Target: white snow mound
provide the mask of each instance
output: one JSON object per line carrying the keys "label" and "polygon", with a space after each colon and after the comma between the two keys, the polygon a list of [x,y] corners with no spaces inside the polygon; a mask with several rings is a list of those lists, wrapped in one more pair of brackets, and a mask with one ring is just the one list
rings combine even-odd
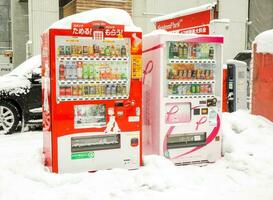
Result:
{"label": "white snow mound", "polygon": [[258,36],[257,35],[254,41],[257,45],[257,52],[260,53],[268,53],[273,54],[273,29],[260,33]]}
{"label": "white snow mound", "polygon": [[100,9],[95,9],[83,12],[66,17],[52,24],[49,28],[50,29],[70,29],[73,22],[82,23],[88,23],[94,21],[101,20],[99,21],[104,21],[110,24],[117,24],[124,25],[125,29],[129,29],[126,31],[137,31],[135,32],[141,31],[141,28],[135,26],[129,14],[125,11],[120,9],[110,8],[98,8]]}
{"label": "white snow mound", "polygon": [[42,136],[41,132],[29,132],[21,134],[8,135],[0,135],[0,154],[1,158],[0,165],[0,199],[3,200],[46,200],[50,199],[63,200],[94,200],[107,199],[116,200],[155,199],[159,200],[172,199],[185,199],[198,200],[202,199],[219,200],[228,200],[232,199],[249,200],[272,200],[273,194],[273,153],[272,149],[273,135],[273,123],[260,116],[255,116],[243,111],[239,111],[234,113],[224,113],[223,118],[224,146],[223,148],[225,156],[216,163],[201,167],[195,166],[186,166],[176,167],[168,160],[158,156],[152,155],[144,157],[144,166],[137,170],[130,171],[123,169],[104,170],[93,173],[63,174],[54,174],[47,171],[43,166],[42,149]]}

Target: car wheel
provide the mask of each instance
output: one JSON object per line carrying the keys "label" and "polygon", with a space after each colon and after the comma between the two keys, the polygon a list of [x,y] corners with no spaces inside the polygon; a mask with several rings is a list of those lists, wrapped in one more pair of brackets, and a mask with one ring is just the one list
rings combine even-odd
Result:
{"label": "car wheel", "polygon": [[16,129],[18,125],[19,121],[19,113],[16,107],[12,104],[8,102],[0,102],[0,129],[2,132],[3,130],[5,134],[13,134]]}

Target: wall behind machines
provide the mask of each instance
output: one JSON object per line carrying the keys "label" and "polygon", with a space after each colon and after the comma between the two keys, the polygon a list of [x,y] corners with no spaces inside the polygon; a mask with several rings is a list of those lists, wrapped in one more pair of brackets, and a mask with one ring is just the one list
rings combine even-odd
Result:
{"label": "wall behind machines", "polygon": [[251,48],[251,45],[257,35],[262,32],[273,28],[273,1],[271,0],[249,0],[249,19],[250,23],[248,27],[248,48]]}
{"label": "wall behind machines", "polygon": [[35,55],[40,54],[41,43],[40,42],[41,38],[40,37],[41,33],[47,29],[51,24],[59,19],[59,5],[58,1],[54,0],[30,0],[28,1],[29,19],[29,40],[26,45],[27,45],[26,51],[27,55],[27,58],[31,57]]}
{"label": "wall behind machines", "polygon": [[[97,8],[117,8],[122,9],[126,11],[131,15],[132,13],[132,0],[73,0],[67,4],[63,7],[63,16],[65,17],[73,14],[78,13],[85,11],[90,10]],[[138,2],[139,2],[139,0],[135,1]]]}

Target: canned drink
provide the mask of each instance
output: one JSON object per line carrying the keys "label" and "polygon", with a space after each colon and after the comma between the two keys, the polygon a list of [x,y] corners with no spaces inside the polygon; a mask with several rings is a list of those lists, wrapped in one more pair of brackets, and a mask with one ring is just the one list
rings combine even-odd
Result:
{"label": "canned drink", "polygon": [[101,85],[101,95],[104,96],[106,95],[106,86],[105,85]]}
{"label": "canned drink", "polygon": [[93,46],[88,46],[88,56],[93,56],[94,52],[93,50]]}
{"label": "canned drink", "polygon": [[200,69],[200,79],[204,80],[205,78],[205,73],[203,69]]}
{"label": "canned drink", "polygon": [[59,70],[59,80],[65,80],[65,66],[62,61],[61,63],[60,61]]}
{"label": "canned drink", "polygon": [[210,94],[212,94],[212,87],[209,83],[208,85],[208,89],[207,93]]}
{"label": "canned drink", "polygon": [[88,85],[84,85],[83,88],[83,94],[84,96],[88,96],[89,94],[89,86]]}
{"label": "canned drink", "polygon": [[89,79],[89,72],[90,72],[88,63],[87,62],[83,62],[83,67],[82,72],[83,70],[83,76],[82,74],[83,79]]}
{"label": "canned drink", "polygon": [[67,87],[66,86],[65,91],[66,96],[72,96],[72,88],[71,87]]}
{"label": "canned drink", "polygon": [[168,86],[168,95],[172,95],[173,86],[174,85],[170,84]]}
{"label": "canned drink", "polygon": [[83,46],[82,49],[82,54],[84,55],[88,55],[88,46]]}
{"label": "canned drink", "polygon": [[59,91],[60,95],[61,96],[65,96],[66,94],[66,88],[64,87],[60,87]]}
{"label": "canned drink", "polygon": [[187,73],[187,78],[190,79],[191,79],[192,75],[192,70],[188,70]]}
{"label": "canned drink", "polygon": [[178,85],[176,84],[174,84],[172,89],[172,93],[173,95],[177,95],[178,93],[177,89]]}
{"label": "canned drink", "polygon": [[72,56],[76,56],[77,54],[77,46],[76,45],[72,45],[71,48],[71,54]]}
{"label": "canned drink", "polygon": [[183,87],[180,83],[180,85],[178,85],[177,90],[178,94],[181,95],[183,94]]}
{"label": "canned drink", "polygon": [[196,88],[195,84],[192,84],[191,87],[191,93],[194,94],[196,93]]}
{"label": "canned drink", "polygon": [[122,89],[121,85],[117,85],[116,91],[118,92],[116,92],[118,96],[121,95],[122,95]]}
{"label": "canned drink", "polygon": [[82,96],[83,94],[83,87],[84,86],[80,85],[78,87],[78,96]]}
{"label": "canned drink", "polygon": [[72,88],[72,96],[78,96],[78,86],[77,85],[73,85]]}
{"label": "canned drink", "polygon": [[192,79],[196,79],[196,70],[192,70]]}
{"label": "canned drink", "polygon": [[112,85],[111,88],[111,95],[114,96],[116,95],[116,85]]}
{"label": "canned drink", "polygon": [[82,69],[82,63],[83,62],[79,61],[77,63],[77,79],[82,79],[83,75],[83,69],[82,71],[83,67]]}
{"label": "canned drink", "polygon": [[188,84],[186,86],[186,94],[188,95],[192,94],[191,90],[191,86],[192,85]]}
{"label": "canned drink", "polygon": [[209,79],[212,80],[213,80],[213,70],[210,70],[210,75]]}
{"label": "canned drink", "polygon": [[110,85],[106,85],[106,94],[105,92],[106,96],[110,96],[111,94],[111,86]]}
{"label": "canned drink", "polygon": [[122,85],[122,95],[127,95],[127,86],[126,85]]}
{"label": "canned drink", "polygon": [[101,96],[101,89],[100,85],[94,85],[95,91],[94,97],[95,96]]}
{"label": "canned drink", "polygon": [[90,63],[89,66],[89,79],[95,80],[94,79],[94,63]]}
{"label": "canned drink", "polygon": [[201,77],[201,71],[202,70],[198,69],[196,71],[196,79],[200,79]]}
{"label": "canned drink", "polygon": [[199,94],[200,94],[200,84],[196,84],[196,88],[194,89],[196,89],[196,93]]}
{"label": "canned drink", "polygon": [[63,46],[59,46],[58,48],[58,52],[60,56],[65,55],[65,47]]}

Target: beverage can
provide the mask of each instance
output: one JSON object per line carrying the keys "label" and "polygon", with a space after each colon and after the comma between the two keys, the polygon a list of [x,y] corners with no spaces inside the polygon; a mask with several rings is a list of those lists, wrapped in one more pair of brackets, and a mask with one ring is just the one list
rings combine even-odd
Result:
{"label": "beverage can", "polygon": [[196,91],[194,91],[198,94],[200,94],[200,84],[197,84],[195,85],[196,89],[195,87]]}
{"label": "beverage can", "polygon": [[80,85],[78,87],[78,96],[83,96],[83,87],[84,86]]}
{"label": "beverage can", "polygon": [[196,93],[196,88],[195,84],[191,84],[191,93],[194,94]]}
{"label": "beverage can", "polygon": [[88,79],[89,77],[89,72],[90,72],[88,63],[87,62],[83,62],[82,68],[83,66],[82,72],[83,70],[83,76],[82,74],[83,79]]}
{"label": "beverage can", "polygon": [[106,93],[105,91],[106,96],[110,96],[111,94],[111,85],[106,85]]}
{"label": "beverage can", "polygon": [[61,60],[59,67],[59,80],[64,80],[65,78],[65,66]]}
{"label": "beverage can", "polygon": [[173,88],[173,84],[168,84],[168,95],[172,95]]}
{"label": "beverage can", "polygon": [[116,96],[116,85],[113,84],[111,87],[111,94],[112,96]]}
{"label": "beverage can", "polygon": [[60,87],[59,94],[60,92],[60,96],[65,96],[66,94],[66,88],[64,87]]}
{"label": "beverage can", "polygon": [[72,88],[72,96],[78,96],[78,86],[77,85],[73,85]]}
{"label": "beverage can", "polygon": [[84,96],[88,96],[89,94],[89,86],[88,85],[84,85],[83,88],[83,94]]}
{"label": "beverage can", "polygon": [[82,79],[83,75],[82,65],[82,61],[78,61],[77,64],[77,79]]}
{"label": "beverage can", "polygon": [[182,95],[183,93],[183,88],[182,84],[179,84],[177,88],[178,95]]}
{"label": "beverage can", "polygon": [[66,86],[65,91],[66,96],[72,96],[72,88],[71,87],[67,87]]}

